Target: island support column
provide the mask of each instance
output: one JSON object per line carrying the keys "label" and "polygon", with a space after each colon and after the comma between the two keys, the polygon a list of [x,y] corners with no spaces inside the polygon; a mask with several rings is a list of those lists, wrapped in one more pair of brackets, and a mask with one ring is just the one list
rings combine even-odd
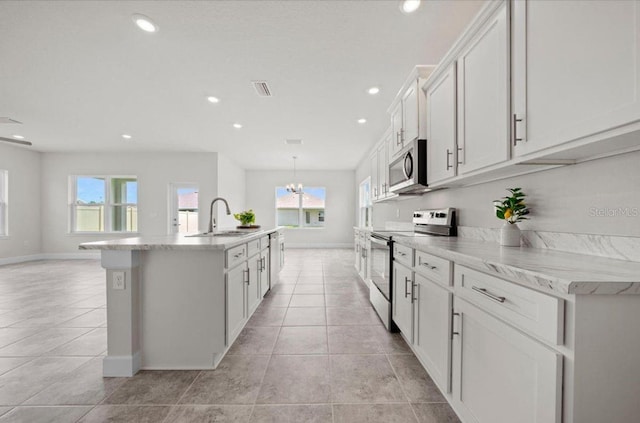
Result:
{"label": "island support column", "polygon": [[[103,362],[103,376],[108,377],[130,377],[137,373],[141,366],[140,335],[140,287],[139,266],[140,252],[133,250],[102,250],[101,257],[101,266],[106,269],[107,315],[108,353]],[[125,272],[124,289],[116,289],[114,278],[114,272]]]}

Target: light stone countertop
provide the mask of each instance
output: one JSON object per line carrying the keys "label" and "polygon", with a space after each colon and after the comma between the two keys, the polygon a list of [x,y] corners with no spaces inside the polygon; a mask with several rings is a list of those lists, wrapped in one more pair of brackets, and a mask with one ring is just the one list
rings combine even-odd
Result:
{"label": "light stone countertop", "polygon": [[595,256],[524,247],[501,247],[496,243],[456,237],[420,237],[404,236],[393,238],[397,243],[450,260],[459,264],[522,284],[540,288],[551,293],[572,294],[594,294],[607,295],[640,294],[640,262],[626,261]]}
{"label": "light stone countertop", "polygon": [[[89,242],[80,244],[79,248],[83,250],[224,250],[235,246],[272,233],[278,230],[275,228],[247,231],[247,235],[237,236],[221,236],[191,237],[179,234],[173,235],[136,237],[94,242]],[[221,229],[224,230],[236,230],[234,229]]]}

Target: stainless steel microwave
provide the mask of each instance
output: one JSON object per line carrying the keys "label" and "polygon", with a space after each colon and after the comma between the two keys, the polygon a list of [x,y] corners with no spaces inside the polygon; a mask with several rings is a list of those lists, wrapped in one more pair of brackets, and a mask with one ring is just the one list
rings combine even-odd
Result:
{"label": "stainless steel microwave", "polygon": [[426,140],[419,139],[412,142],[402,150],[398,157],[390,162],[389,167],[389,179],[390,191],[399,194],[414,194],[428,191],[427,184],[427,163]]}

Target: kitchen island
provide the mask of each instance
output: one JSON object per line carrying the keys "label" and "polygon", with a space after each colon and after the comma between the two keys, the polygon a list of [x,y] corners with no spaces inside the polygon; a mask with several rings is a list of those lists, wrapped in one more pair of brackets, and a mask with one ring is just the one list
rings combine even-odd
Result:
{"label": "kitchen island", "polygon": [[278,229],[241,233],[216,232],[215,236],[193,236],[177,235],[129,238],[80,244],[80,250],[101,250],[101,265],[106,269],[108,353],[104,360],[103,376],[133,376],[139,369],[215,369],[223,357],[276,279],[277,272],[271,272],[271,256],[279,253],[278,248],[270,248],[270,243],[277,245]]}

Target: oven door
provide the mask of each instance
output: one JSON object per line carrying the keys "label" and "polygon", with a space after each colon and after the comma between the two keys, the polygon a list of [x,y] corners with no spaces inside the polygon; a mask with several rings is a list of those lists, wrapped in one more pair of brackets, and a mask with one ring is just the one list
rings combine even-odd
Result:
{"label": "oven door", "polygon": [[389,164],[389,183],[391,191],[396,191],[409,186],[414,185],[414,151],[412,147],[403,153]]}
{"label": "oven door", "polygon": [[370,236],[371,244],[371,280],[373,285],[377,288],[387,301],[390,301],[390,279],[391,271],[390,267],[391,263],[391,241],[379,237],[374,234]]}

